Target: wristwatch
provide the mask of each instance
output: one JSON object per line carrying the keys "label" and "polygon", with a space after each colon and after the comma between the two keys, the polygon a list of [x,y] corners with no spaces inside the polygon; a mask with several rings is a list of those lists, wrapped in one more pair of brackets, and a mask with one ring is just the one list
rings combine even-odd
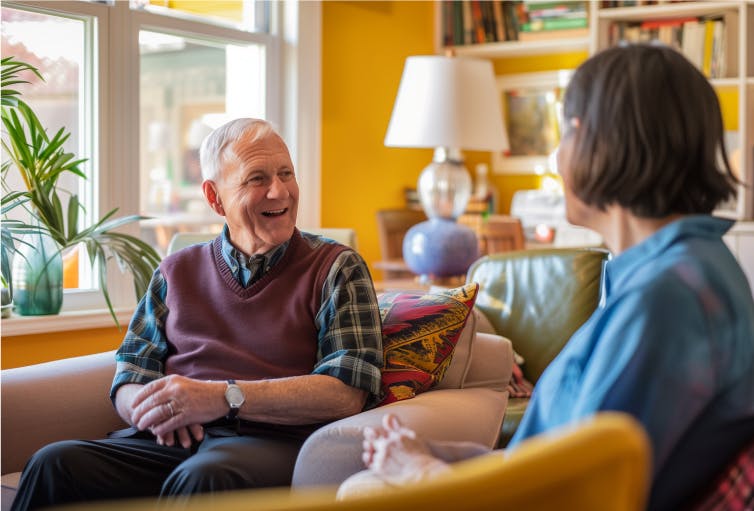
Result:
{"label": "wristwatch", "polygon": [[242,390],[236,383],[234,379],[227,379],[227,387],[225,391],[225,398],[229,406],[229,414],[225,417],[229,420],[232,420],[236,418],[240,409],[240,408],[245,401],[245,397]]}

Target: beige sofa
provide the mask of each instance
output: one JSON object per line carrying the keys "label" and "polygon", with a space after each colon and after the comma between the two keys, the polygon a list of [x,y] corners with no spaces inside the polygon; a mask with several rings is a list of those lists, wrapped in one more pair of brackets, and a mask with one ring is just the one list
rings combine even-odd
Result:
{"label": "beige sofa", "polygon": [[[507,402],[506,386],[511,376],[512,350],[509,340],[496,335],[476,333],[477,315],[471,315],[463,331],[445,378],[437,388],[411,399],[397,402],[328,424],[317,431],[305,442],[298,457],[293,478],[294,487],[338,484],[351,475],[363,469],[360,459],[363,427],[378,425],[384,413],[389,411],[398,415],[401,420],[427,438],[456,441],[471,441],[493,447],[497,441]],[[102,438],[108,432],[125,426],[112,407],[108,394],[115,368],[114,352],[108,352],[2,371],[0,377],[2,396],[1,424],[2,442],[2,458],[0,464],[3,488],[2,509],[7,509],[12,501],[20,472],[28,458],[41,446],[61,439],[87,439]]]}

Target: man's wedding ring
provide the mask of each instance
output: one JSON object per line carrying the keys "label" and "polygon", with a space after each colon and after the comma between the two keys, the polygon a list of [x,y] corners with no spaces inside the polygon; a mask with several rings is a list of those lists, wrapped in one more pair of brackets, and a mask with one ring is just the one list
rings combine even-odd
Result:
{"label": "man's wedding ring", "polygon": [[170,412],[170,416],[171,418],[175,416],[175,413],[171,401],[167,401],[166,404],[168,407]]}

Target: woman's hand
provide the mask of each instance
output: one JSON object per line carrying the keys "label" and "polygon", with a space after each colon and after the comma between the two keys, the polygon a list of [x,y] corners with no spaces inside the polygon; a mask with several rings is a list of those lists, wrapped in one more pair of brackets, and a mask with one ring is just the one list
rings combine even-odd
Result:
{"label": "woman's hand", "polygon": [[420,481],[448,471],[449,465],[433,456],[426,442],[418,437],[414,431],[401,425],[397,417],[391,414],[386,414],[382,421],[382,428],[365,428],[363,445],[364,449],[363,460],[367,467],[384,480],[392,484],[400,485]]}

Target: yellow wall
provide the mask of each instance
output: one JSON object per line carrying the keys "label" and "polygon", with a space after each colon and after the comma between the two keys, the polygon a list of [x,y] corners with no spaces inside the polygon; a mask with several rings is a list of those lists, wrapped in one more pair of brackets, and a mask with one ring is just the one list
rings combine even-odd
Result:
{"label": "yellow wall", "polygon": [[3,336],[0,357],[2,369],[17,367],[59,359],[107,351],[117,348],[122,340],[126,330],[125,326],[121,329],[114,327],[52,333],[15,336]]}
{"label": "yellow wall", "polygon": [[[330,227],[351,227],[356,229],[360,251],[369,264],[380,259],[375,214],[379,208],[403,207],[403,187],[415,187],[420,172],[432,159],[432,150],[386,148],[383,142],[406,56],[433,53],[433,2],[393,2],[323,1],[322,79],[322,225]],[[379,272],[374,271],[374,278],[381,278]]]}

